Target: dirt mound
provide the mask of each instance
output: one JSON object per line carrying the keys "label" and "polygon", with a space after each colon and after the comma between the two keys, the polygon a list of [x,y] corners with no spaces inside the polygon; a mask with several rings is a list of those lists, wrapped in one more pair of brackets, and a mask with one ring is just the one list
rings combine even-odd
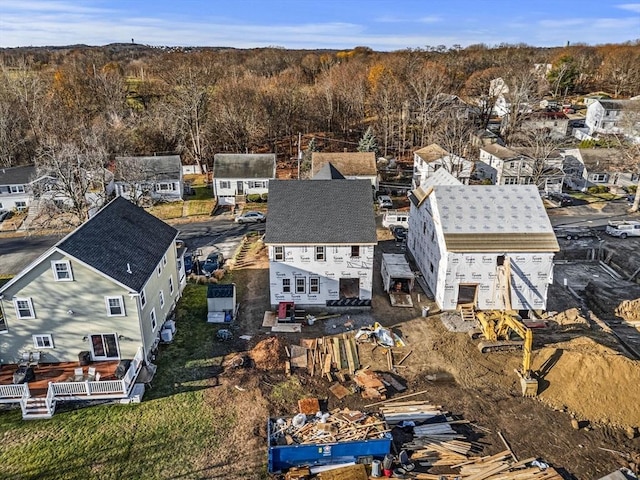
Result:
{"label": "dirt mound", "polygon": [[540,399],[557,408],[566,407],[581,418],[596,422],[622,426],[640,426],[640,405],[637,401],[640,396],[640,363],[632,360],[607,347],[601,345],[590,339],[582,337],[536,351],[533,367],[539,374],[541,378],[539,387]]}
{"label": "dirt mound", "polygon": [[548,319],[551,320],[562,326],[575,325],[587,327],[590,325],[587,319],[582,316],[577,308],[571,308],[555,314]]}
{"label": "dirt mound", "polygon": [[615,310],[615,314],[619,316],[628,322],[640,322],[640,298],[632,300],[625,300],[621,302],[619,306]]}
{"label": "dirt mound", "polygon": [[254,365],[256,369],[265,370],[284,370],[285,366],[286,353],[285,348],[285,342],[278,337],[270,337],[257,343],[249,353],[249,357],[253,360]]}

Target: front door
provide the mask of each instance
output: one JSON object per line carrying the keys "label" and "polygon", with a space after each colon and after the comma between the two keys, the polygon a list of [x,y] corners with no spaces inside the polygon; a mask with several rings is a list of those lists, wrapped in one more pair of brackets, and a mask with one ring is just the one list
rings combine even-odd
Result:
{"label": "front door", "polygon": [[360,289],[359,286],[359,278],[340,278],[339,281],[339,294],[341,299],[359,298]]}
{"label": "front door", "polygon": [[477,285],[468,285],[463,284],[459,285],[457,305],[463,305],[468,304],[475,305],[476,299]]}
{"label": "front door", "polygon": [[243,185],[244,187],[244,182],[242,181],[237,181],[237,190],[236,194],[238,195],[242,195],[244,194]]}
{"label": "front door", "polygon": [[91,346],[92,350],[92,358],[95,360],[119,359],[119,352],[117,338],[116,334],[111,334],[100,334],[90,335]]}

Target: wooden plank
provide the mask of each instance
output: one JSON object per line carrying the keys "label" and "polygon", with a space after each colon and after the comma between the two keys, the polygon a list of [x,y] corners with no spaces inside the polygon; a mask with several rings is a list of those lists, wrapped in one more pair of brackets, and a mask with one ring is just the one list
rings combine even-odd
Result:
{"label": "wooden plank", "polygon": [[404,395],[396,398],[396,399],[388,401],[383,401],[365,405],[365,409],[366,408],[383,404],[391,406],[398,403],[396,402],[399,400],[426,393],[428,392],[428,390],[424,390],[422,391],[417,392],[410,394]]}
{"label": "wooden plank", "polygon": [[368,480],[366,468],[364,464],[355,464],[325,471],[318,474],[318,478],[322,480]]}
{"label": "wooden plank", "polygon": [[346,356],[348,364],[348,370],[350,374],[354,374],[356,370],[355,363],[353,356],[353,353],[350,344],[349,340],[346,336],[343,336],[343,342],[346,353]]}
{"label": "wooden plank", "polygon": [[393,353],[391,349],[387,349],[386,353],[387,357],[387,361],[388,369],[389,371],[393,371]]}
{"label": "wooden plank", "polygon": [[411,355],[412,351],[411,349],[399,362],[398,361],[396,365],[400,365]]}
{"label": "wooden plank", "polygon": [[331,355],[327,354],[326,353],[324,360],[324,362],[322,370],[322,375],[325,375],[329,373],[331,369]]}
{"label": "wooden plank", "polygon": [[299,413],[310,415],[315,415],[320,409],[319,402],[318,398],[304,398],[299,400],[298,401],[298,405]]}
{"label": "wooden plank", "polygon": [[348,389],[339,383],[336,383],[330,387],[329,386],[329,390],[336,398],[341,399],[348,395],[350,395],[352,392]]}
{"label": "wooden plank", "polygon": [[358,350],[357,345],[355,341],[355,338],[353,336],[349,338],[349,345],[353,353],[354,365],[354,370],[356,370],[360,369],[360,364]]}
{"label": "wooden plank", "polygon": [[406,387],[396,380],[391,374],[385,373],[383,375],[382,373],[382,378],[390,384],[396,391],[400,392],[406,390]]}
{"label": "wooden plank", "polygon": [[276,313],[274,312],[269,311],[265,311],[262,324],[262,327],[273,327],[277,322]]}
{"label": "wooden plank", "polygon": [[291,363],[292,367],[303,368],[307,368],[307,350],[305,347],[301,347],[296,345],[290,345],[290,351]]}
{"label": "wooden plank", "polygon": [[301,323],[276,323],[271,329],[272,332],[300,333],[301,331]]}
{"label": "wooden plank", "polygon": [[336,336],[332,338],[333,348],[333,354],[337,369],[340,370],[342,367],[341,357],[341,353],[339,345],[339,340]]}

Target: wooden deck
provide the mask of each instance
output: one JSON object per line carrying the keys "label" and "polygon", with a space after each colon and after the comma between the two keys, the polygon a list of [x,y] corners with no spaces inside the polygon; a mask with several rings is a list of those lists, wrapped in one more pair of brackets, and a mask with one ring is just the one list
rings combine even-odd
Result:
{"label": "wooden deck", "polygon": [[[79,368],[78,362],[64,362],[62,363],[43,363],[33,368],[35,375],[35,380],[28,383],[29,388],[32,397],[46,397],[49,383],[69,382],[73,381],[74,373],[75,368]],[[86,378],[89,367],[94,367],[100,374],[100,380],[118,380],[115,376],[115,371],[119,363],[119,360],[110,361],[90,362],[89,365],[82,367]],[[13,375],[19,366],[15,364],[7,364],[0,367],[0,385],[13,385]]]}

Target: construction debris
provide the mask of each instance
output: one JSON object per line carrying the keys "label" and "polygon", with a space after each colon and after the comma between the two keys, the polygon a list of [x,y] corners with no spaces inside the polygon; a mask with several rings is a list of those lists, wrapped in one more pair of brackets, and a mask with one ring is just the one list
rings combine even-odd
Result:
{"label": "construction debris", "polygon": [[319,444],[382,438],[389,430],[385,422],[378,415],[368,414],[358,411],[336,409],[330,413],[318,413],[312,416],[300,414],[288,419],[280,418],[270,421],[270,444],[275,445],[304,444]]}
{"label": "construction debris", "polygon": [[385,386],[378,374],[367,369],[357,371],[353,377],[354,381],[361,389],[361,394],[364,399],[385,399],[387,391]]}
{"label": "construction debris", "polygon": [[358,342],[372,342],[387,348],[398,347],[402,347],[406,346],[405,342],[396,334],[389,329],[385,328],[376,321],[373,326],[363,327],[359,329],[355,336],[355,340]]}
{"label": "construction debris", "polygon": [[298,400],[298,405],[299,413],[307,415],[314,415],[321,410],[320,409],[319,400],[316,398],[306,398]]}

